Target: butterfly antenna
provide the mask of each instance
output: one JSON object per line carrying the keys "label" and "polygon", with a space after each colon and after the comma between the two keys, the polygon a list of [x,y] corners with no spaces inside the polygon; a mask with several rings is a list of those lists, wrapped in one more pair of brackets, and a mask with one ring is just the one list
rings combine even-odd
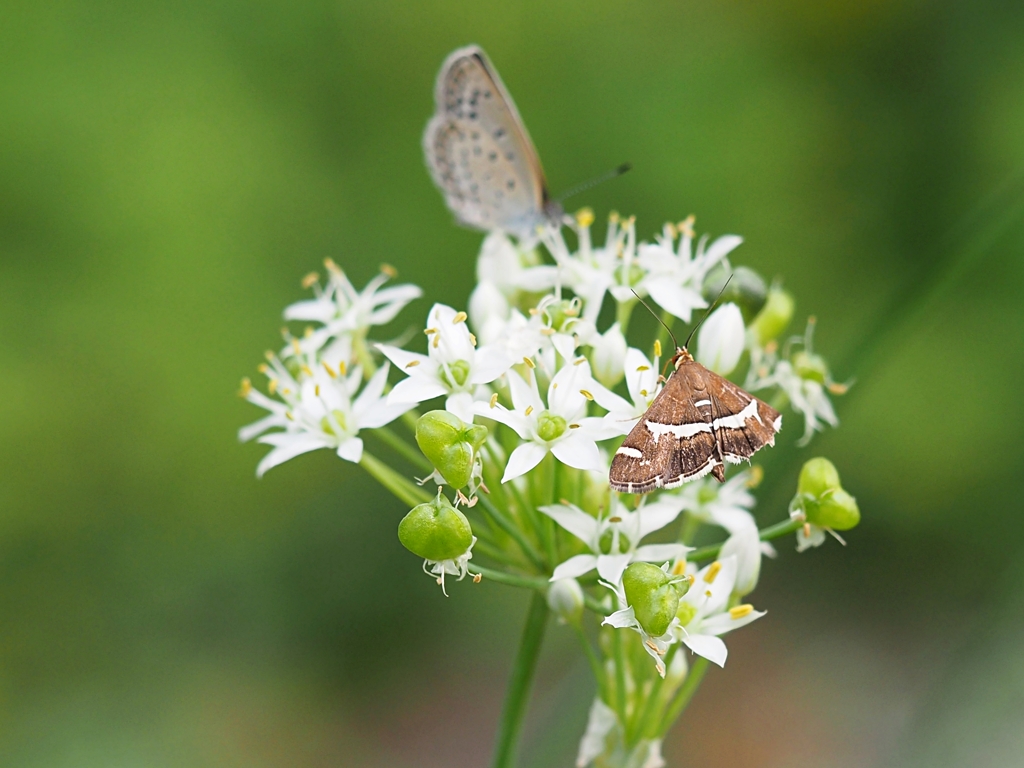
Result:
{"label": "butterfly antenna", "polygon": [[671,337],[676,348],[679,348],[674,334],[671,329],[662,319],[658,314],[654,312],[648,304],[637,294],[635,290],[630,289],[639,302],[649,311],[668,332]]}
{"label": "butterfly antenna", "polygon": [[707,309],[701,319],[691,330],[684,345],[684,349],[688,348],[689,343],[692,337],[697,330],[707,318],[717,305],[733,276],[731,273],[729,277],[726,281],[712,305]]}
{"label": "butterfly antenna", "polygon": [[616,168],[588,181],[579,184],[571,188],[558,197],[556,201],[560,202],[604,182],[618,177],[626,173],[632,169],[632,164],[627,162],[620,165]]}

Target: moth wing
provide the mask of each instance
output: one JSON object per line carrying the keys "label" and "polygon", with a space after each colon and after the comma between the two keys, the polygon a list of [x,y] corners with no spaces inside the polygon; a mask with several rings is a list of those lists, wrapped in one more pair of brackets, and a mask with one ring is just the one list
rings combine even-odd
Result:
{"label": "moth wing", "polygon": [[781,429],[781,414],[766,403],[715,373],[707,371],[711,396],[714,432],[719,452],[725,461],[736,464],[749,459],[760,449],[766,445],[774,445],[775,434]]}
{"label": "moth wing", "polygon": [[448,206],[461,224],[484,230],[500,229],[521,236],[531,235],[538,224],[545,220],[548,204],[546,180],[536,151],[512,99],[490,61],[478,46],[469,46],[453,52],[442,65],[435,88],[436,113],[427,126],[423,139],[426,161],[435,182],[442,191]]}

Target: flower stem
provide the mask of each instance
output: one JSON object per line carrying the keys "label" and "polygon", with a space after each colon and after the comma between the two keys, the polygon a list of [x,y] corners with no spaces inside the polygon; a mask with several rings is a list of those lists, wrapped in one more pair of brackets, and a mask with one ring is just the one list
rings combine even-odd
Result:
{"label": "flower stem", "polygon": [[580,622],[578,622],[572,625],[577,634],[586,656],[596,683],[598,690],[598,696],[603,700],[607,702],[605,674],[600,660],[597,655]]}
{"label": "flower stem", "polygon": [[[657,716],[665,679],[659,675],[656,675],[643,707],[636,715],[631,729],[627,729],[627,743],[632,745],[644,738],[655,738],[660,721]],[[674,644],[668,651],[663,661],[666,668],[666,676],[680,644]],[[655,727],[651,728],[652,720]]]}
{"label": "flower stem", "polygon": [[[797,531],[804,524],[799,520],[785,520],[761,530],[759,536],[761,541],[768,541]],[[718,556],[724,543],[696,548],[686,556],[688,560],[695,561],[711,559]]]}
{"label": "flower stem", "polygon": [[549,613],[546,598],[541,592],[535,592],[532,596],[504,704],[491,768],[515,768],[519,737],[522,727]]}
{"label": "flower stem", "polygon": [[507,585],[531,589],[545,594],[549,585],[548,581],[542,577],[536,577],[513,574],[473,564],[469,566],[469,572],[474,575],[478,573],[487,579]]}
{"label": "flower stem", "polygon": [[428,474],[433,472],[434,468],[426,458],[416,449],[387,427],[381,427],[369,431],[419,469]]}
{"label": "flower stem", "polygon": [[489,514],[492,520],[507,534],[511,537],[534,566],[541,571],[545,570],[543,558],[515,523],[501,510],[497,507],[485,495],[478,495],[480,503]]}
{"label": "flower stem", "polygon": [[411,507],[431,500],[431,495],[364,450],[359,464],[367,471],[384,487],[399,499]]}
{"label": "flower stem", "polygon": [[705,657],[698,657],[691,667],[684,682],[674,700],[669,707],[661,724],[659,731],[661,735],[665,734],[686,707],[699,686],[703,677],[707,670],[709,662]]}

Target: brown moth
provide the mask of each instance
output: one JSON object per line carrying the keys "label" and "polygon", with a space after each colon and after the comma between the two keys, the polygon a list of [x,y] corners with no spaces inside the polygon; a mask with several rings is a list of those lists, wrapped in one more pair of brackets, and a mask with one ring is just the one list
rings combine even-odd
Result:
{"label": "brown moth", "polygon": [[642,494],[660,488],[673,488],[711,473],[720,483],[725,481],[724,463],[741,463],[765,445],[774,445],[775,434],[781,429],[781,414],[759,399],[698,363],[684,346],[678,347],[671,361],[674,367],[662,390],[623,442],[613,458],[609,476],[611,488],[619,492]]}

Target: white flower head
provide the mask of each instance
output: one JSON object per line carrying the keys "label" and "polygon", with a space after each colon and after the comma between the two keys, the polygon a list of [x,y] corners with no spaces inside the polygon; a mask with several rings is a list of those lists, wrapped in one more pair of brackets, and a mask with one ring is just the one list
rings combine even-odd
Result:
{"label": "white flower head", "polygon": [[[702,295],[704,279],[711,269],[742,243],[742,238],[734,235],[726,235],[718,238],[709,245],[707,236],[701,238],[694,255],[692,246],[694,218],[690,218],[675,227],[667,224],[663,233],[654,244],[643,243],[639,250],[638,262],[646,273],[641,283],[644,289],[658,305],[683,321],[689,323],[694,309],[701,309],[708,306]],[[674,249],[674,240],[678,232],[680,238],[678,249]]]}
{"label": "white flower head", "polygon": [[748,624],[766,614],[747,604],[729,607],[729,600],[735,588],[739,562],[734,554],[714,562],[693,574],[694,580],[686,594],[681,599],[677,615],[669,631],[693,652],[723,667],[727,657],[727,648],[719,636]]}
{"label": "white flower head", "polygon": [[257,466],[257,475],[261,476],[271,468],[303,453],[324,448],[334,449],[340,458],[356,463],[362,459],[363,441],[358,436],[361,429],[383,427],[409,409],[411,404],[389,404],[383,397],[388,371],[387,365],[380,368],[359,392],[363,372],[358,366],[347,374],[323,364],[303,370],[301,380],[296,380],[276,357],[271,357],[267,370],[272,398],[249,386],[243,386],[243,394],[247,400],[270,411],[270,415],[240,430],[239,439],[246,441],[259,436],[257,441],[274,447]]}
{"label": "white flower head", "polygon": [[545,403],[539,392],[535,375],[527,382],[513,369],[507,374],[513,407],[512,411],[498,403],[496,394],[489,403],[477,402],[473,404],[475,413],[500,422],[513,429],[523,441],[509,457],[502,480],[507,482],[533,470],[549,451],[562,463],[578,469],[608,471],[596,443],[618,434],[604,417],[586,417],[587,404],[597,383],[593,378],[586,358],[581,358],[560,369],[550,382]]}
{"label": "white flower head", "polygon": [[558,271],[554,266],[540,264],[537,254],[532,247],[523,247],[514,243],[504,233],[496,231],[490,233],[483,241],[477,263],[476,271],[478,282],[492,284],[508,299],[512,299],[516,292],[521,290],[535,293],[547,291],[557,283]]}
{"label": "white flower head", "polygon": [[387,266],[360,291],[356,290],[345,274],[331,259],[324,261],[329,275],[326,284],[323,288],[313,274],[306,282],[315,292],[315,298],[294,303],[284,310],[285,320],[308,321],[323,324],[310,335],[309,344],[315,349],[319,349],[330,340],[349,334],[364,333],[369,327],[387,324],[411,301],[422,296],[422,290],[414,285],[406,284],[385,288],[381,287],[395,274],[393,269]]}
{"label": "white flower head", "polygon": [[595,376],[600,383],[608,388],[613,387],[623,378],[625,361],[627,350],[627,342],[621,330],[620,324],[616,322],[603,334],[595,334],[590,343],[592,347],[591,360]]}
{"label": "white flower head", "polygon": [[379,344],[378,349],[409,376],[397,384],[388,396],[388,403],[413,405],[440,396],[446,396],[446,409],[466,422],[472,422],[474,393],[479,385],[490,383],[506,372],[513,362],[504,351],[492,345],[476,349],[476,340],[465,323],[467,315],[443,304],[435,304],[428,315],[426,333],[428,337],[428,355],[413,353],[389,345]]}
{"label": "white flower head", "polygon": [[735,369],[744,350],[746,338],[742,315],[738,306],[731,301],[717,308],[703,323],[698,334],[696,360],[709,369],[722,376],[726,376]]}
{"label": "white flower head", "polygon": [[631,402],[603,387],[594,392],[595,400],[608,411],[607,420],[619,427],[619,434],[627,434],[648,409],[661,390],[663,385],[659,380],[660,344],[655,343],[655,358],[651,362],[639,349],[627,348],[623,365],[627,391]]}
{"label": "white flower head", "polygon": [[585,734],[581,737],[575,768],[584,768],[600,757],[605,756],[606,760],[601,765],[613,765],[625,768],[664,768],[665,762],[661,755],[661,739],[641,739],[631,750],[627,750],[624,744],[624,733],[614,710],[597,697],[590,708]]}
{"label": "white flower head", "polygon": [[746,469],[732,477],[723,484],[709,477],[687,484],[672,493],[681,499],[684,510],[701,522],[710,523],[724,528],[731,533],[750,525],[756,525],[750,512],[756,502],[749,490],[753,476],[752,469]]}
{"label": "white flower head", "polygon": [[676,543],[640,545],[640,541],[648,535],[665,527],[677,518],[682,509],[682,503],[678,498],[662,497],[657,501],[645,503],[637,510],[631,511],[614,495],[608,516],[595,518],[576,506],[568,503],[540,507],[540,511],[549,516],[563,528],[586,544],[591,553],[575,555],[556,567],[550,580],[581,576],[596,569],[601,578],[613,584],[619,583],[623,573],[630,563],[639,561],[658,563],[682,558],[692,548]]}

